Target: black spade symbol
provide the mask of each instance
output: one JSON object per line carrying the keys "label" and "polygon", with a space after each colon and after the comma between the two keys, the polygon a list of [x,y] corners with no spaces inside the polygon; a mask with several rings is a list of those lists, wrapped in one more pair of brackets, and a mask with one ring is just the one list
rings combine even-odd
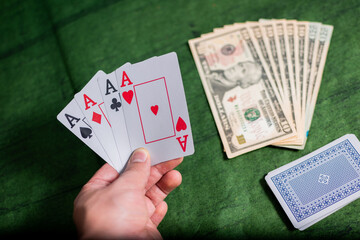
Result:
{"label": "black spade symbol", "polygon": [[86,139],[86,138],[90,138],[89,139],[92,137],[91,133],[92,135],[92,130],[89,128],[84,127],[80,127],[81,136]]}

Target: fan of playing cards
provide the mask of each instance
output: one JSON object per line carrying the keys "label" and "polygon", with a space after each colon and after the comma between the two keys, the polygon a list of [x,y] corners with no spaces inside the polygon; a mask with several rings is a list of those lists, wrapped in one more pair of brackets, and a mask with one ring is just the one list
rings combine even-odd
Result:
{"label": "fan of playing cards", "polygon": [[150,152],[152,165],[176,158],[193,154],[194,150],[191,128],[178,60],[176,53],[173,52],[162,56],[156,57],[134,64],[127,63],[120,67],[110,74],[98,71],[80,92],[76,94],[74,98],[57,116],[58,120],[101,157],[119,172],[123,169],[133,150],[143,146]]}
{"label": "fan of playing cards", "polygon": [[229,158],[272,144],[277,146],[296,149],[304,149],[310,127],[332,33],[334,27],[320,23],[291,20],[263,20],[257,22],[237,23],[216,29],[212,33],[204,34],[199,38],[190,40],[189,44],[225,149]]}

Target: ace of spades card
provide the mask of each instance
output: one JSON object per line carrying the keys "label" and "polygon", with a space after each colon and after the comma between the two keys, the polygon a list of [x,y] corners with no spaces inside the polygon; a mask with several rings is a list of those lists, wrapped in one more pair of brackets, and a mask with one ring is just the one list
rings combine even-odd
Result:
{"label": "ace of spades card", "polygon": [[97,137],[95,136],[91,127],[88,123],[87,120],[81,111],[78,105],[74,99],[57,115],[57,119],[67,128],[83,142],[90,148],[95,152],[108,163],[113,166],[113,165],[108,156],[104,150]]}
{"label": "ace of spades card", "polygon": [[193,141],[184,90],[178,61],[176,53],[173,52],[162,56],[151,58],[142,62],[123,68],[117,69],[116,74],[119,89],[121,94],[124,114],[130,145],[132,150],[142,147],[146,148],[149,152],[151,157],[152,165],[165,161],[184,156],[190,155],[194,153]]}

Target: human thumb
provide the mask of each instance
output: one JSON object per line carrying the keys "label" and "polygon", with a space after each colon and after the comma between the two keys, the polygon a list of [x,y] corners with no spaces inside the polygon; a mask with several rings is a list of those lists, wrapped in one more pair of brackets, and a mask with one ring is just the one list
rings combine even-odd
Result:
{"label": "human thumb", "polygon": [[128,186],[128,187],[135,188],[145,188],[146,184],[147,184],[150,173],[150,156],[148,152],[145,148],[139,148],[134,151],[131,156],[125,170],[120,177],[123,181],[125,181]]}

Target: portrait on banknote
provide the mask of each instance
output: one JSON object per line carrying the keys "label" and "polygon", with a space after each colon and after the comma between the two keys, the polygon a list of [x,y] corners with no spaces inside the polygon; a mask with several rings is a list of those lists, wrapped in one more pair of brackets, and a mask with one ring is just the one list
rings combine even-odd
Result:
{"label": "portrait on banknote", "polygon": [[230,90],[239,85],[243,89],[248,88],[248,87],[257,83],[261,80],[261,75],[262,73],[261,66],[255,62],[251,61],[247,61],[243,62],[240,62],[223,70],[221,69],[209,71],[211,72],[205,76],[207,80],[211,91],[215,94],[219,94],[221,100],[225,93]]}

